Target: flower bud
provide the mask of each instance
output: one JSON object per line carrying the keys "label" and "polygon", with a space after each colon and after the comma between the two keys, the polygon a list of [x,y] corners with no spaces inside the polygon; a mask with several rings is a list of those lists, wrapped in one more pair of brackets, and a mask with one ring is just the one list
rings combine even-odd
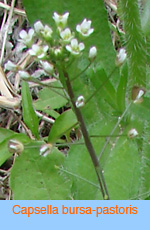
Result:
{"label": "flower bud", "polygon": [[92,61],[96,58],[97,54],[97,48],[94,46],[90,48],[89,53],[89,59]]}
{"label": "flower bud", "polygon": [[116,59],[116,66],[121,66],[125,61],[127,57],[127,56],[126,52],[124,48],[121,48],[118,53]]}
{"label": "flower bud", "polygon": [[138,133],[136,129],[134,128],[133,127],[130,131],[129,129],[128,136],[130,139],[134,138],[138,136]]}
{"label": "flower bud", "polygon": [[42,67],[46,73],[51,74],[53,74],[54,70],[54,66],[50,63],[46,61],[40,61],[40,63],[42,66]]}
{"label": "flower bud", "polygon": [[145,93],[145,89],[143,88],[137,87],[139,86],[133,86],[132,91],[132,99],[135,104],[139,104],[143,102],[143,97]]}
{"label": "flower bud", "polygon": [[50,144],[46,144],[42,145],[40,149],[40,154],[39,152],[40,156],[41,156],[45,157],[51,153],[52,149],[53,146]]}
{"label": "flower bud", "polygon": [[14,154],[15,153],[19,155],[24,149],[24,146],[21,142],[17,140],[11,139],[10,141],[9,139],[8,146],[9,152]]}
{"label": "flower bud", "polygon": [[79,108],[84,106],[85,104],[85,100],[83,96],[82,95],[78,97],[75,103],[76,107]]}

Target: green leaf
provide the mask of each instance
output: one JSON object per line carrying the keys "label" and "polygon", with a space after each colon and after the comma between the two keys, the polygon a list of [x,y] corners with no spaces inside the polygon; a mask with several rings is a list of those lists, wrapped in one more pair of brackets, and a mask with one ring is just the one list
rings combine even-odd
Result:
{"label": "green leaf", "polygon": [[121,137],[117,142],[114,148],[113,149],[110,153],[108,160],[107,158],[107,163],[104,168],[104,174],[106,181],[106,182],[110,196],[110,199],[115,200],[128,200],[138,196],[140,181],[140,173],[141,161],[136,142],[134,140],[130,140],[125,137]]}
{"label": "green leaf", "polygon": [[[72,197],[76,200],[91,200],[102,199],[101,192],[99,188],[98,182],[94,167],[88,152],[85,146],[86,145],[81,145],[78,143],[84,143],[83,139],[79,140],[81,141],[76,141],[76,146],[74,142],[74,144],[70,149],[67,157],[64,163],[64,173],[68,178],[72,180],[73,187],[72,188]],[[92,143],[97,154],[98,156],[102,148],[105,143],[105,139],[110,133],[114,126],[114,122],[115,121],[111,120],[110,124],[109,121],[105,119],[100,119],[99,122],[91,124],[88,129],[89,133],[90,136],[94,135],[96,137],[91,137]],[[111,148],[111,144],[108,144],[108,145],[105,152],[106,157],[109,153]],[[101,163],[104,164],[105,158],[104,156]],[[111,141],[114,141],[114,138],[111,138]],[[117,130],[115,134],[119,131]]]}
{"label": "green leaf", "polygon": [[121,69],[121,73],[120,80],[117,91],[117,101],[120,112],[121,112],[122,114],[125,109],[126,92],[127,87],[128,71],[128,66],[126,62]]}
{"label": "green leaf", "polygon": [[143,144],[141,154],[141,164],[142,162],[141,169],[141,173],[140,182],[141,182],[139,190],[139,196],[138,194],[139,199],[146,199],[150,194],[150,141],[149,137],[150,131],[150,121],[145,121],[143,133],[142,137],[143,139]]}
{"label": "green leaf", "polygon": [[4,128],[0,128],[0,144],[2,142],[7,138],[8,138],[14,134],[14,132],[10,130]]}
{"label": "green leaf", "polygon": [[70,199],[70,182],[65,180],[62,176],[58,174],[58,169],[54,166],[61,166],[65,158],[63,154],[55,148],[53,148],[51,154],[46,157],[41,157],[39,154],[39,148],[42,143],[34,142],[28,145],[27,145],[24,151],[20,156],[16,158],[15,163],[11,171],[10,182],[10,186],[13,192],[13,199],[16,200],[63,200]]}
{"label": "green leaf", "polygon": [[32,105],[32,98],[30,92],[29,87],[27,82],[23,81],[22,84],[22,99],[23,115],[23,119],[25,123],[31,131],[36,138],[39,138],[38,128],[39,122],[38,118],[36,114]]}
{"label": "green leaf", "polygon": [[142,103],[138,104],[133,103],[130,109],[131,114],[132,112],[132,117],[133,115],[135,119],[139,119],[145,121],[143,120],[148,120],[149,122],[150,118],[150,115],[149,117],[150,111],[150,99],[146,97],[144,97],[144,101]]}
{"label": "green leaf", "polygon": [[[62,89],[55,89],[56,92],[53,91],[49,88],[43,88],[43,89],[39,91],[38,95],[38,99],[34,102],[34,106],[36,110],[39,110],[44,112],[50,115],[55,118],[58,118],[60,114],[53,110],[55,109],[58,109],[66,105],[68,101],[63,97],[58,94],[57,95],[57,91],[63,95],[64,95],[64,93]],[[55,84],[54,82],[51,86],[59,87],[60,85],[57,81]]]}
{"label": "green leaf", "polygon": [[0,166],[8,159],[14,154],[12,153],[10,153],[8,149],[8,143],[10,139],[18,140],[19,141],[23,143],[23,144],[29,142],[30,140],[25,134],[21,134],[13,132],[9,130],[0,129],[0,136],[1,138],[4,134],[4,133],[6,134],[5,138],[1,139],[0,146]]}
{"label": "green leaf", "polygon": [[58,117],[53,125],[49,134],[48,141],[48,142],[53,143],[59,138],[71,129],[77,124],[77,120],[75,115],[73,111],[71,110],[67,110]]}
{"label": "green leaf", "polygon": [[99,97],[108,102],[113,108],[113,109],[117,110],[116,97],[116,93],[114,88],[106,74],[104,70],[104,69],[99,66],[95,69],[95,70],[91,72],[91,74],[90,78],[91,82],[94,87],[94,90],[97,91],[96,96],[97,97],[99,93]]}
{"label": "green leaf", "polygon": [[146,1],[145,1],[144,5],[144,9],[141,17],[141,21],[143,32],[146,34],[144,35],[149,35],[150,33],[150,1],[148,0]]}

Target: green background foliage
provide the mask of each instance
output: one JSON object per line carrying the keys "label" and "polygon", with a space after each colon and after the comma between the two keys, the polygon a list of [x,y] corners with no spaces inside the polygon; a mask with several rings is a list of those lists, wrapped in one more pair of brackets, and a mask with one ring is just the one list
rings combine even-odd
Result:
{"label": "green background foliage", "polygon": [[[73,1],[65,0],[45,1],[35,0],[24,0],[24,5],[31,26],[37,20],[42,20],[42,22],[50,25],[55,31],[55,27],[52,16],[55,11],[61,14],[69,10],[70,15],[68,23],[72,30],[85,18],[92,20],[92,26],[95,32],[85,41],[86,49],[84,55],[76,59],[66,70],[70,79],[76,78],[72,83],[75,99],[80,95],[84,96],[86,103],[81,112],[92,143],[102,168],[110,196],[110,199],[147,199],[150,194],[150,184],[149,180],[150,176],[149,164],[150,160],[149,147],[149,115],[150,109],[148,92],[144,95],[144,101],[140,104],[135,104],[131,99],[131,90],[134,85],[145,88],[148,81],[146,60],[148,55],[148,47],[144,33],[148,34],[147,30],[148,18],[141,20],[137,0],[131,1],[120,0],[119,13],[122,20],[125,33],[124,42],[128,55],[127,61],[120,68],[115,66],[116,53],[113,46],[108,21],[108,16],[102,0],[95,0],[93,4],[90,0],[79,0]],[[68,100],[63,97],[65,95],[61,90],[62,97],[48,88],[42,89],[38,94],[38,99],[33,104],[27,82],[23,82],[22,87],[23,109],[23,117],[24,121],[36,139],[34,142],[28,141],[28,145],[25,136],[21,137],[21,134],[14,134],[10,131],[0,130],[0,135],[2,138],[0,144],[5,151],[0,151],[0,162],[2,163],[11,156],[7,149],[7,143],[9,139],[16,135],[25,145],[25,149],[21,155],[15,159],[15,162],[11,171],[10,184],[13,194],[13,199],[69,199],[86,200],[102,199],[96,174],[88,151],[84,143],[83,137],[71,141],[67,157],[58,150],[57,143],[60,144],[60,139],[64,134],[70,142],[69,135],[72,128],[77,131],[80,131],[73,108],[69,109]],[[43,140],[39,141],[38,126],[39,122],[34,110],[34,107],[38,110],[46,112],[56,119],[46,140],[53,145],[51,154],[46,157],[39,156],[40,146],[44,144]],[[87,55],[89,47],[94,45],[98,48],[98,54],[95,62],[88,69],[89,62]],[[57,65],[59,73],[60,82],[52,85],[58,84],[61,85],[66,89],[66,85],[61,64]],[[134,128],[138,131],[138,137],[132,139],[128,137],[128,131]],[[66,111],[59,114],[56,110],[65,105]],[[3,137],[6,131],[7,138]],[[52,109],[48,113],[48,108]]]}

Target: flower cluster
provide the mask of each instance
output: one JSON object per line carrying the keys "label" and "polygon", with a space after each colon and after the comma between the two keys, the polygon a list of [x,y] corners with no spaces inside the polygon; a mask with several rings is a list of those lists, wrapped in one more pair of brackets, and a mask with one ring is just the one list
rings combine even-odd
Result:
{"label": "flower cluster", "polygon": [[[53,35],[54,32],[51,27],[47,25],[44,26],[41,21],[37,21],[34,25],[34,29],[30,29],[28,33],[24,30],[20,32],[21,41],[28,47],[30,46],[31,48],[29,51],[29,55],[36,56],[39,60],[48,58],[48,53],[50,57],[53,53],[55,56],[59,56],[61,54],[65,53],[64,49],[70,53],[75,56],[80,55],[85,48],[85,47],[84,43],[80,42],[79,43],[76,37],[75,39],[75,32],[72,32],[70,28],[68,26],[67,28],[69,13],[67,12],[62,15],[57,14],[59,13],[54,12],[53,18],[55,22],[59,36],[59,38],[54,40]],[[91,26],[92,21],[85,19],[82,22],[76,26],[76,31],[80,34],[82,38],[86,38],[90,36],[94,31],[94,30]],[[89,52],[89,59],[92,60],[96,57],[97,53],[97,51],[96,47],[92,47]],[[31,44],[33,43],[33,38],[35,35],[42,40],[42,45],[35,44]]]}
{"label": "flower cluster", "polygon": [[[60,15],[54,11],[53,18],[56,25],[56,32],[48,25],[44,25],[41,21],[36,21],[33,28],[31,28],[27,33],[24,29],[19,33],[20,39],[19,41],[24,45],[28,52],[31,56],[35,57],[35,59],[39,64],[39,66],[46,75],[53,75],[55,71],[54,70],[54,64],[57,61],[69,61],[71,56],[77,57],[81,55],[85,48],[85,43],[79,41],[77,37],[79,37],[83,40],[91,35],[95,30],[91,27],[92,21],[85,18],[81,23],[76,25],[76,33],[71,30],[68,26],[69,11],[63,14],[64,15]],[[5,65],[5,69],[19,73],[20,77],[27,80],[32,76],[28,73],[12,62],[8,61]],[[97,54],[97,50],[95,46],[92,46],[89,50],[89,55],[88,57],[91,62],[95,60]],[[49,60],[54,60],[52,61]]]}

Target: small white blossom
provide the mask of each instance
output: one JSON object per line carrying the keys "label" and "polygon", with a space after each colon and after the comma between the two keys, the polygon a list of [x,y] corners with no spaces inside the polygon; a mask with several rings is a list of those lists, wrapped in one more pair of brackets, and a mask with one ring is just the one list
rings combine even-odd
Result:
{"label": "small white blossom", "polygon": [[44,25],[40,22],[42,21],[37,21],[34,25],[35,30],[37,34],[41,35],[46,41],[50,41],[48,40],[51,39],[53,31],[52,30],[48,25],[42,26]]}
{"label": "small white blossom", "polygon": [[41,31],[41,34],[43,38],[47,41],[50,39],[51,39],[53,31],[52,30],[48,25],[45,25],[44,30]]}
{"label": "small white blossom", "polygon": [[50,154],[52,149],[52,145],[50,144],[46,144],[42,146],[41,145],[40,152],[39,154],[41,154],[39,155],[45,157]]}
{"label": "small white blossom", "polygon": [[54,66],[50,63],[46,61],[40,61],[40,63],[42,66],[45,72],[47,72],[49,74],[53,74],[54,70]]}
{"label": "small white blossom", "polygon": [[36,44],[34,44],[33,46],[32,44],[32,49],[31,49],[28,51],[31,56],[37,56],[38,59],[44,59],[46,57],[47,53],[47,52],[49,48],[47,45],[42,47]]}
{"label": "small white blossom", "polygon": [[66,49],[71,53],[74,55],[76,55],[80,54],[80,53],[85,47],[86,46],[82,43],[78,43],[77,39],[73,39],[72,38],[71,43],[70,45],[66,45]]}
{"label": "small white blossom", "polygon": [[4,66],[5,70],[7,70],[15,72],[18,70],[18,66],[12,62],[10,61],[8,61]]}
{"label": "small white blossom", "polygon": [[26,80],[30,78],[30,76],[28,72],[21,70],[23,71],[18,71],[19,75],[22,79]]}
{"label": "small white blossom", "polygon": [[70,42],[73,37],[73,36],[70,29],[68,28],[66,28],[66,29],[60,32],[60,36],[63,40],[63,41],[67,43]]}
{"label": "small white blossom", "polygon": [[97,48],[94,46],[90,48],[89,53],[89,58],[90,60],[94,60],[96,58],[97,54]]}
{"label": "small white blossom", "polygon": [[127,57],[127,54],[124,48],[121,48],[118,53],[116,59],[116,65],[118,66],[122,65],[125,61]]}
{"label": "small white blossom", "polygon": [[95,29],[91,28],[91,21],[86,19],[84,19],[80,25],[79,23],[76,27],[77,32],[79,32],[83,37],[87,37],[90,36],[91,32],[92,34],[94,30]]}
{"label": "small white blossom", "polygon": [[133,138],[138,136],[138,133],[136,129],[135,128],[131,128],[133,129],[129,130],[128,135],[128,137],[132,139]]}
{"label": "small white blossom", "polygon": [[38,21],[34,23],[34,28],[36,33],[38,34],[45,29],[44,28],[44,27],[41,21]]}
{"label": "small white blossom", "polygon": [[19,154],[24,150],[24,146],[21,142],[17,140],[11,139],[8,143],[8,148],[11,153],[15,153]]}
{"label": "small white blossom", "polygon": [[66,14],[60,15],[58,13],[54,12],[53,18],[57,26],[60,31],[66,27],[69,15],[69,12],[64,13]]}
{"label": "small white blossom", "polygon": [[28,32],[28,34],[25,30],[21,30],[19,34],[20,38],[21,38],[20,41],[21,42],[26,46],[29,47],[32,45],[33,41],[34,34],[34,30],[32,29],[31,28]]}
{"label": "small white blossom", "polygon": [[85,104],[85,100],[83,96],[82,95],[78,97],[75,103],[76,107],[79,108],[84,106]]}

